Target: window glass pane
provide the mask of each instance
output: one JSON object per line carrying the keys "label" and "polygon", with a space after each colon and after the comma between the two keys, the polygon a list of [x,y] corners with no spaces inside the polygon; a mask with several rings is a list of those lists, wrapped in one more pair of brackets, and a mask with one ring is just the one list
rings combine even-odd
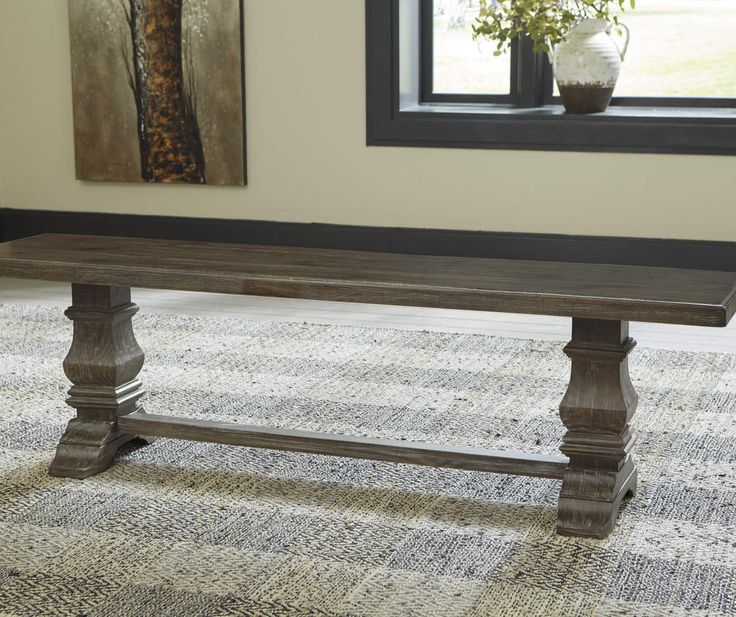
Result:
{"label": "window glass pane", "polygon": [[615,96],[684,97],[736,97],[736,0],[637,0],[636,9],[623,15],[621,19],[631,30],[631,42],[628,55],[623,65],[620,79],[615,91]]}
{"label": "window glass pane", "polygon": [[474,41],[472,37],[472,24],[479,11],[479,0],[434,0],[433,10],[434,14],[433,25],[434,65],[433,88],[435,93],[460,94],[510,94],[510,55],[493,56],[495,45],[486,41]]}

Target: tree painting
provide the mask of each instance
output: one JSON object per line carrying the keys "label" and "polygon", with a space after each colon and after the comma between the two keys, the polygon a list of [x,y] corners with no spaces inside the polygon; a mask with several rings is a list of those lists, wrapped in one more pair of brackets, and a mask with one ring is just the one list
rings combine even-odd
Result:
{"label": "tree painting", "polygon": [[133,71],[129,75],[129,81],[136,103],[143,180],[149,181],[205,183],[205,161],[197,122],[194,83],[190,81],[189,88],[185,88],[182,27],[182,12],[184,0],[121,0],[130,4],[126,16],[131,34]]}
{"label": "tree painting", "polygon": [[217,184],[245,184],[244,163],[241,0],[69,0],[72,60],[77,178],[85,180],[134,181],[170,183]]}

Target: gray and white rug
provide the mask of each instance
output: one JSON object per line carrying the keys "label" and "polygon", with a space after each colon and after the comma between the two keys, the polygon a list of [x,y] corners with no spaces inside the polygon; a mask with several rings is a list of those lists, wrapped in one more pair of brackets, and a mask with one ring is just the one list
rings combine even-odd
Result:
{"label": "gray and white rug", "polygon": [[[165,440],[125,452],[109,471],[84,481],[49,478],[46,473],[56,442],[73,411],[62,403],[68,386],[60,365],[71,341],[71,325],[56,308],[3,306],[0,315],[0,616],[127,616],[136,617],[301,616],[452,617],[456,616],[729,615],[736,613],[736,355],[677,353],[638,348],[631,357],[632,377],[641,398],[636,420],[640,489],[610,539],[602,541],[558,537],[553,533],[559,483],[554,481]],[[570,369],[558,343],[464,335],[142,314],[134,319],[138,338],[148,357],[141,376],[148,391],[145,406],[151,412],[332,432],[554,453],[564,431],[556,412]]]}

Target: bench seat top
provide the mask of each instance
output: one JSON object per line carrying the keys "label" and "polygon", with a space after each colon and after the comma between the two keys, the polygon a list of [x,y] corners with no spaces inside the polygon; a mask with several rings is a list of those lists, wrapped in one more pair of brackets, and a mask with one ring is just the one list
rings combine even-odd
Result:
{"label": "bench seat top", "polygon": [[726,326],[736,310],[736,273],[652,267],[417,255],[133,238],[57,234],[46,234],[0,244],[0,276],[91,284],[355,302],[522,313],[709,326]]}

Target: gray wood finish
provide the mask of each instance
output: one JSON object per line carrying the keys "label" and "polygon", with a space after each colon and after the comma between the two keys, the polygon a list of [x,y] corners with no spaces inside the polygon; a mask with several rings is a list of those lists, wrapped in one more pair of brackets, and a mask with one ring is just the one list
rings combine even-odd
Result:
{"label": "gray wood finish", "polygon": [[[633,444],[630,422],[638,400],[628,373],[627,357],[635,343],[628,335],[628,319],[724,327],[736,311],[736,275],[732,273],[643,267],[424,256],[88,236],[43,235],[0,245],[0,275],[72,282],[72,306],[66,313],[74,322],[74,339],[63,368],[73,385],[67,402],[78,411],[60,441],[50,473],[80,479],[108,468],[118,447],[137,435],[158,436],[485,471],[562,478],[557,527],[558,533],[603,538],[612,532],[623,496],[636,490],[636,470],[630,454]],[[129,300],[130,286],[284,297],[559,315],[573,317],[573,336],[565,351],[572,360],[570,383],[559,410],[567,430],[561,448],[564,458],[343,436],[146,415],[138,403],[143,391],[137,378],[144,358],[133,334],[131,318],[138,308]]]}
{"label": "gray wood finish", "polygon": [[144,392],[137,376],[143,366],[144,356],[133,334],[131,319],[139,308],[130,301],[130,290],[126,288],[73,284],[72,289],[72,306],[64,313],[75,323],[72,346],[63,364],[65,373],[72,383],[67,404],[76,409],[77,417],[71,420],[58,445],[56,455],[50,467],[50,475],[62,477],[85,478],[108,468],[118,447],[136,437],[120,430],[117,424],[118,417],[135,411],[142,412],[138,402]]}
{"label": "gray wood finish", "polygon": [[133,434],[263,448],[293,451],[459,469],[559,479],[563,477],[569,461],[566,457],[495,451],[468,447],[456,447],[390,439],[347,436],[307,431],[280,429],[232,423],[170,417],[143,413],[134,413],[118,419],[118,425],[121,431]]}
{"label": "gray wood finish", "polygon": [[609,265],[409,255],[331,250],[188,242],[161,240],[47,234],[0,244],[0,275],[126,287],[144,287],[298,298],[586,317],[597,319],[646,321],[709,326],[725,326],[736,311],[736,273]]}
{"label": "gray wood finish", "polygon": [[572,359],[571,380],[560,407],[560,416],[567,429],[560,450],[570,458],[570,463],[564,475],[559,501],[557,531],[564,535],[586,536],[605,538],[613,529],[622,497],[636,492],[637,472],[630,454],[634,441],[630,427],[630,421],[636,409],[638,398],[629,376],[627,356],[636,344],[629,334],[628,322],[594,320],[573,318],[572,340],[563,350]]}

